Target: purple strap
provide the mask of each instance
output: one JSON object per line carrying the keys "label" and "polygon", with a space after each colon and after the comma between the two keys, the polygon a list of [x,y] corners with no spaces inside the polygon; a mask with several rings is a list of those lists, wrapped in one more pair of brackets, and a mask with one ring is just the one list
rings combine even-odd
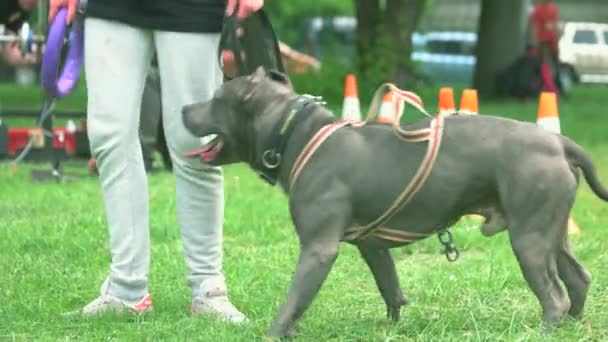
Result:
{"label": "purple strap", "polygon": [[70,93],[78,81],[83,61],[84,25],[84,16],[77,13],[73,20],[68,42],[69,48],[61,73],[59,73],[59,68],[61,64],[61,56],[64,44],[65,34],[67,27],[67,8],[61,8],[54,19],[49,30],[46,41],[46,46],[42,61],[41,70],[41,80],[42,86],[49,96],[59,98],[63,97]]}

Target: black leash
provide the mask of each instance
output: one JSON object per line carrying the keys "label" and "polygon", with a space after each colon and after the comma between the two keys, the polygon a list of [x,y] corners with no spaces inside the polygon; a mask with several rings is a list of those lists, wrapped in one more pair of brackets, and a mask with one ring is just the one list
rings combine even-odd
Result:
{"label": "black leash", "polygon": [[236,15],[239,7],[238,1],[237,4],[232,15],[225,17],[218,48],[218,57],[220,65],[223,66],[222,59],[222,52],[225,50],[230,50],[233,54],[237,69],[237,75],[243,74],[245,67],[242,57],[242,49],[240,41],[237,36],[238,22]]}
{"label": "black leash", "polygon": [[[233,54],[237,70],[235,77],[251,74],[256,70],[258,66],[262,66],[267,70],[275,69],[285,74],[285,70],[280,53],[278,41],[268,16],[262,8],[246,18],[239,21],[237,14],[240,3],[238,1],[234,12],[230,15],[225,16],[218,48],[218,57],[219,61],[222,66],[222,51],[230,50]],[[240,38],[237,33],[240,27],[242,34]],[[232,78],[225,75],[225,79],[229,80]],[[242,59],[245,54],[245,60]]]}

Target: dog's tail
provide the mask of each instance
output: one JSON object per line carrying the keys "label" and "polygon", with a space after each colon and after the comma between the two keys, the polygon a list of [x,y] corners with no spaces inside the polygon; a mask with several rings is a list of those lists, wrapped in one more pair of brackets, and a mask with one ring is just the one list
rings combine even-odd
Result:
{"label": "dog's tail", "polygon": [[592,190],[597,196],[605,201],[608,201],[608,189],[603,185],[599,179],[594,165],[588,153],[581,147],[567,137],[561,136],[562,143],[567,157],[571,163],[581,169],[587,182]]}

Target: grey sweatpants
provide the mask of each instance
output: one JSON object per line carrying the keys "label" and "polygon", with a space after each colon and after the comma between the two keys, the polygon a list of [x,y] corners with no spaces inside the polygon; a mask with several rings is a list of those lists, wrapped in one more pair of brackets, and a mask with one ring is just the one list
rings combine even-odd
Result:
{"label": "grey sweatpants", "polygon": [[221,266],[222,254],[222,233],[224,206],[223,177],[221,169],[202,165],[199,160],[183,158],[183,153],[201,146],[199,140],[188,132],[182,122],[181,108],[185,105],[212,98],[214,90],[222,83],[222,75],[217,59],[218,34],[202,34],[150,31],[107,20],[87,17],[85,25],[85,68],[88,92],[88,133],[92,153],[97,161],[108,227],[111,258],[110,271],[100,290],[128,302],[136,302],[147,293],[150,258],[149,215],[149,202],[147,178],[144,168],[138,132],[142,94],[153,51],[157,53],[160,71],[164,129],[173,164],[176,181],[176,197],[177,213],[188,272],[187,280],[195,297],[198,293],[200,283],[211,277],[223,277]]}

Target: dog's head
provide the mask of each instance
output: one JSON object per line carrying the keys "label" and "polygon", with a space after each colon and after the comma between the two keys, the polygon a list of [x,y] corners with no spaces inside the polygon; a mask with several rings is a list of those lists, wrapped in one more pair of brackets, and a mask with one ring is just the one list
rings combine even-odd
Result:
{"label": "dog's head", "polygon": [[292,85],[286,75],[276,71],[267,71],[260,67],[251,75],[239,77],[224,83],[214,94],[213,98],[207,101],[185,106],[182,110],[184,126],[193,134],[201,138],[202,146],[195,151],[187,152],[188,156],[200,156],[203,161],[211,165],[223,165],[245,161],[255,152],[255,148],[260,142],[261,136],[260,132],[267,131],[279,117],[281,107],[293,93]]}

